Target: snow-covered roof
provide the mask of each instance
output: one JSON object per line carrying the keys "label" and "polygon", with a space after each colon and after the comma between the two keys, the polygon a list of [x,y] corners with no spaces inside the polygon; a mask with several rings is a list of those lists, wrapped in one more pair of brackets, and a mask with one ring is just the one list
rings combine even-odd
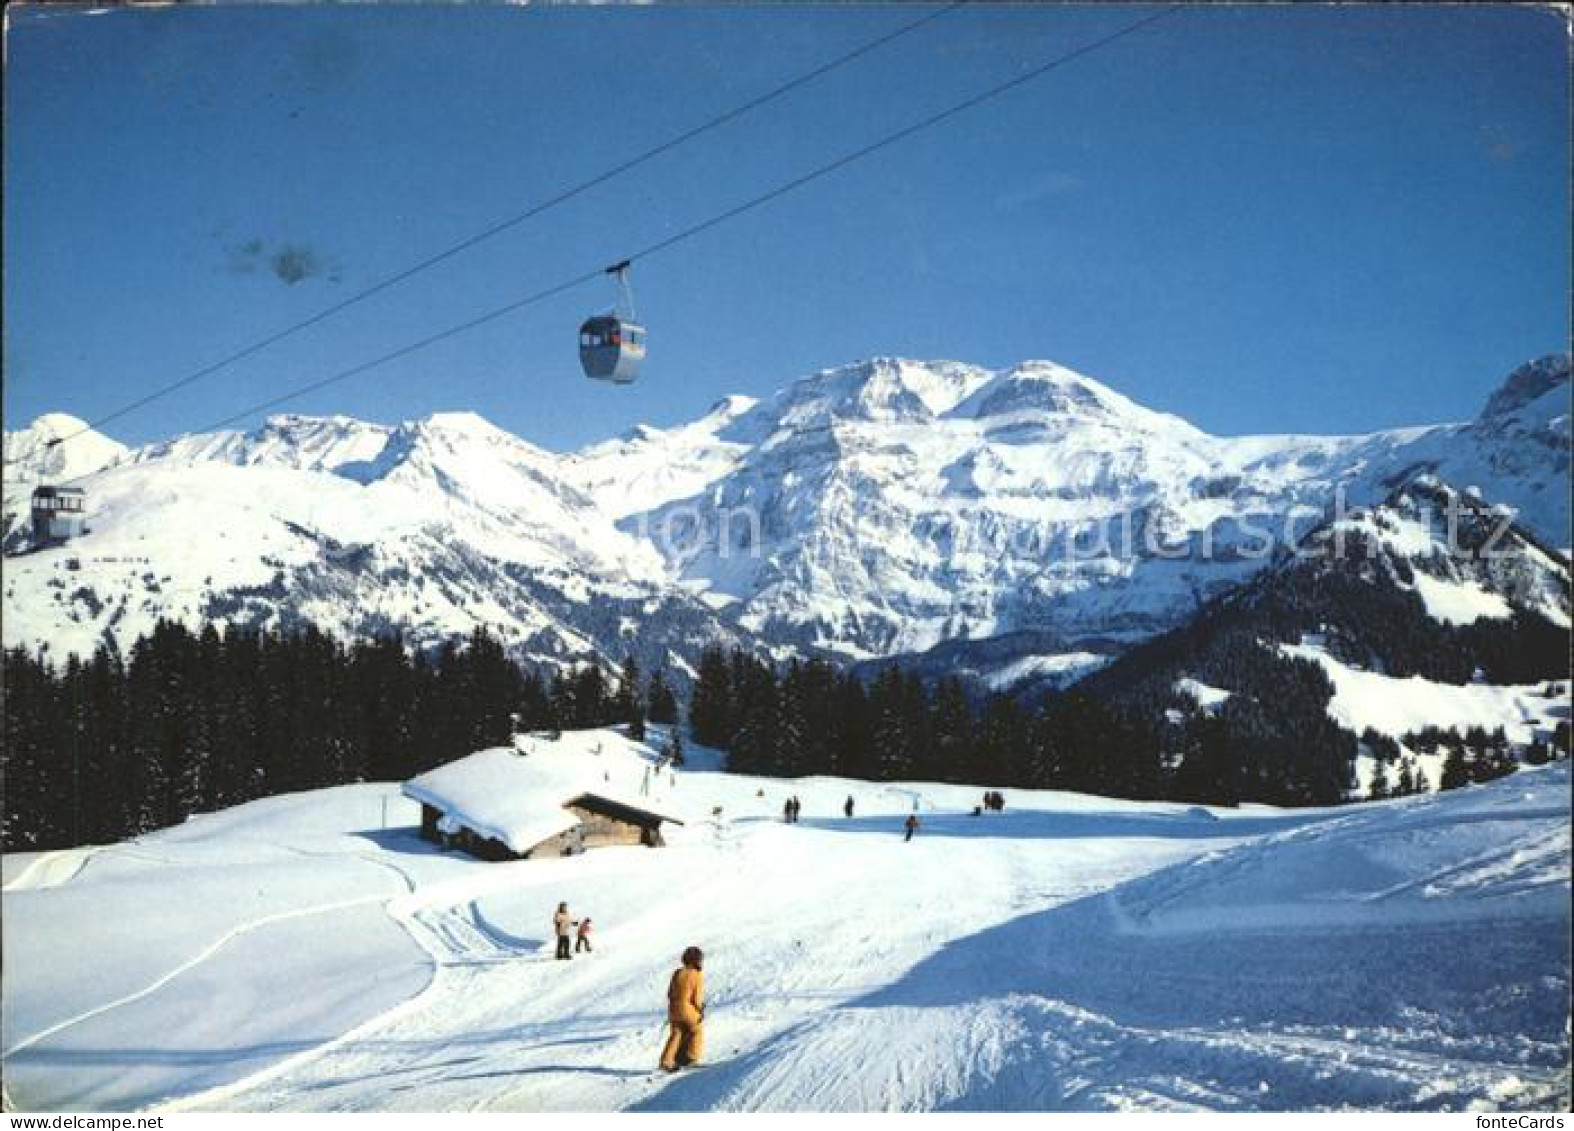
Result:
{"label": "snow-covered roof", "polygon": [[566,732],[556,740],[536,735],[517,737],[514,746],[483,750],[423,774],[403,784],[404,795],[431,806],[480,835],[497,840],[518,854],[576,826],[580,821],[565,806],[586,794],[651,816],[659,820],[683,823],[654,767],[656,752],[611,730]]}

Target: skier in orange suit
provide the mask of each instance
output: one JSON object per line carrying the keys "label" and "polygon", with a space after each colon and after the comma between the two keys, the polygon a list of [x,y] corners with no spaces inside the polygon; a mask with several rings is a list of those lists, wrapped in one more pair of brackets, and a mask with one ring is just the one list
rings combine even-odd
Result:
{"label": "skier in orange suit", "polygon": [[703,952],[697,947],[691,946],[682,953],[682,966],[673,973],[669,984],[668,997],[670,1032],[661,1056],[660,1065],[663,1070],[670,1072],[699,1063],[703,1052],[703,1021],[704,1017]]}

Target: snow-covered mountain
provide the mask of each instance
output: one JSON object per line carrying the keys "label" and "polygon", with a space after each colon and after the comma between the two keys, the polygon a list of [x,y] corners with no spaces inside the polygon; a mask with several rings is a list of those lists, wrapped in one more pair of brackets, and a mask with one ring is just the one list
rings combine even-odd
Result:
{"label": "snow-covered mountain", "polygon": [[[648,660],[680,659],[705,643],[749,640],[857,659],[912,654],[946,642],[950,659],[966,663],[970,641],[1006,638],[1022,645],[991,648],[986,682],[1085,665],[1180,622],[1205,601],[1242,583],[1322,518],[1338,492],[1369,503],[1423,470],[1517,508],[1521,521],[1554,546],[1568,545],[1568,358],[1537,361],[1512,375],[1476,421],[1344,437],[1215,437],[1056,364],[1030,361],[998,372],[956,362],[870,361],[810,375],[762,401],[729,397],[691,425],[640,429],[571,454],[548,453],[469,414],[444,414],[394,427],[335,418],[275,417],[255,431],[190,436],[131,452],[96,435],[49,447],[48,439],[79,426],[54,416],[6,437],[6,482],[5,643],[47,644],[58,654],[133,639],[161,617],[266,623],[312,620],[343,635],[398,628],[419,645],[488,625],[520,656],[555,660],[638,651]],[[89,490],[90,534],[65,546],[32,549],[26,542],[27,497],[35,483],[75,479]]]}
{"label": "snow-covered mountain", "polygon": [[[1570,582],[1567,560],[1509,521],[1506,514],[1423,474],[1396,488],[1383,503],[1331,519],[1248,583],[1212,602],[1183,625],[1134,648],[1078,685],[1135,717],[1169,729],[1164,739],[1176,757],[1212,758],[1208,775],[1252,783],[1286,763],[1318,768],[1301,776],[1327,785],[1326,793],[1369,791],[1379,761],[1391,772],[1440,787],[1445,749],[1432,731],[1502,730],[1505,744],[1543,756],[1568,745]],[[1213,792],[1215,779],[1198,785]]]}
{"label": "snow-covered mountain", "polygon": [[[6,642],[46,643],[56,654],[89,652],[105,638],[124,646],[165,616],[182,621],[275,625],[309,621],[346,638],[397,630],[415,646],[431,645],[481,626],[495,632],[523,660],[619,659],[631,650],[651,662],[678,662],[710,642],[743,642],[705,606],[666,583],[663,563],[649,546],[617,529],[606,512],[556,474],[559,459],[469,414],[441,414],[393,429],[340,418],[276,417],[254,432],[191,436],[126,454],[109,470],[77,479],[91,498],[91,532],[71,543],[7,557],[4,584]],[[30,482],[6,486],[22,511]]]}
{"label": "snow-covered mountain", "polygon": [[[1260,569],[1276,547],[1295,543],[1342,491],[1352,504],[1379,500],[1393,484],[1424,469],[1517,507],[1522,521],[1559,546],[1568,542],[1568,358],[1538,361],[1511,376],[1477,421],[1348,437],[1213,437],[1172,416],[1147,410],[1098,382],[1051,363],[1033,362],[994,372],[966,365],[881,359],[816,374],[753,406],[728,406],[690,429],[642,434],[583,452],[573,460],[574,479],[623,517],[622,526],[654,540],[680,579],[734,600],[739,621],[766,636],[859,658],[918,652],[943,642],[1050,631],[1071,651],[1103,651],[1167,627]],[[642,514],[631,507],[626,471],[671,465],[688,473],[651,479],[640,492],[655,505]]]}
{"label": "snow-covered mountain", "polygon": [[7,486],[14,482],[31,484],[46,480],[68,479],[95,472],[116,463],[130,453],[128,448],[91,430],[85,421],[64,413],[51,413],[38,417],[29,428],[15,433],[5,433],[3,447]]}

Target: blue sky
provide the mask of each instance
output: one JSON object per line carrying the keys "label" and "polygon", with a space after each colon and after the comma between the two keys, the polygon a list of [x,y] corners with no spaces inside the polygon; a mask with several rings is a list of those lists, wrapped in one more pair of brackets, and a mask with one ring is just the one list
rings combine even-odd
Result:
{"label": "blue sky", "polygon": [[[1569,254],[1566,38],[1559,19],[1531,7],[1290,6],[1188,9],[986,105],[639,265],[634,282],[652,353],[638,385],[612,389],[580,378],[573,343],[580,318],[609,304],[610,289],[590,285],[299,401],[288,410],[391,421],[468,408],[533,441],[562,450],[642,423],[676,424],[728,393],[766,394],[802,373],[876,354],[959,359],[992,366],[1049,357],[1214,432],[1348,431],[1470,417],[1513,365],[1568,343]],[[901,6],[575,8],[291,6],[9,11],[6,50],[5,417],[9,429],[53,409],[93,419],[918,15]],[[624,255],[1141,16],[1142,8],[1015,6],[961,8],[862,60],[268,351],[108,426],[116,438],[137,443],[187,431]]]}

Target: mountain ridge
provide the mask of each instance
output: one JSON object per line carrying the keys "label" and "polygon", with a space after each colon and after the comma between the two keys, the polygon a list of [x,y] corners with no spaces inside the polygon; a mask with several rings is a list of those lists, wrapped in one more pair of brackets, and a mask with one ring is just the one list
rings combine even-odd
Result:
{"label": "mountain ridge", "polygon": [[[1158,632],[1256,573],[1267,558],[1249,556],[1258,529],[1272,546],[1294,541],[1296,511],[1319,514],[1338,491],[1369,503],[1409,476],[1433,474],[1514,506],[1528,526],[1556,547],[1567,543],[1567,356],[1516,368],[1475,421],[1343,436],[1215,437],[1054,362],[1030,361],[995,371],[961,362],[878,358],[812,373],[767,398],[725,397],[697,420],[665,429],[646,426],[569,453],[547,452],[470,413],[442,413],[391,427],[342,417],[273,416],[252,431],[190,435],[132,450],[95,434],[50,447],[47,435],[80,430],[64,416],[5,437],[6,642],[86,648],[108,636],[118,639],[162,610],[186,620],[239,605],[264,620],[303,615],[289,594],[332,592],[341,602],[374,602],[373,579],[407,594],[377,618],[423,642],[457,631],[465,620],[492,625],[528,655],[617,657],[639,625],[609,625],[597,602],[653,601],[697,633],[855,660],[921,652],[948,641],[1050,633],[1072,652],[1115,649]],[[91,534],[68,545],[26,552],[27,495],[34,483],[80,478],[90,491]],[[334,628],[365,624],[357,609],[316,610]],[[203,530],[206,547],[167,544],[157,532]],[[549,616],[523,591],[544,586],[556,611]],[[455,583],[440,617],[430,593]],[[352,584],[346,561],[371,569]],[[219,563],[212,546],[228,541],[232,552]]]}

